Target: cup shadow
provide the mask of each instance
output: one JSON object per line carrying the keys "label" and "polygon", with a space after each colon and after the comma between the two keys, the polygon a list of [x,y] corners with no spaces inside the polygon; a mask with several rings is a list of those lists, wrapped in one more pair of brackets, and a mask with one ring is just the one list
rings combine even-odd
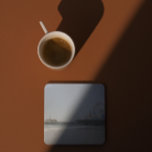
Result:
{"label": "cup shadow", "polygon": [[73,40],[75,44],[76,48],[76,54],[78,53],[89,37],[94,30],[101,19],[103,15],[104,9],[103,4],[101,0],[62,0],[58,8],[58,9],[60,13],[63,18],[60,24],[57,29],[59,31],[61,31],[67,33]]}

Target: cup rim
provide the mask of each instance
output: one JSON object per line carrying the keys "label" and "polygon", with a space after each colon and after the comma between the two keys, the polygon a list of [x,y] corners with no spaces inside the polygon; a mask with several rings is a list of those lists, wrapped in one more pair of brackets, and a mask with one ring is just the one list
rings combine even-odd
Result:
{"label": "cup rim", "polygon": [[[42,63],[43,64],[47,67],[51,69],[62,69],[68,66],[72,61],[75,55],[75,45],[73,39],[67,34],[63,32],[59,31],[51,31],[53,32],[49,32],[42,37],[39,42],[37,48],[37,53],[39,58]],[[60,66],[55,66],[47,64],[42,58],[40,54],[40,47],[43,41],[50,35],[53,35],[56,34],[54,35],[59,34],[63,36],[64,36],[70,40],[70,45],[72,49],[71,53],[72,51],[70,59],[64,64]]]}

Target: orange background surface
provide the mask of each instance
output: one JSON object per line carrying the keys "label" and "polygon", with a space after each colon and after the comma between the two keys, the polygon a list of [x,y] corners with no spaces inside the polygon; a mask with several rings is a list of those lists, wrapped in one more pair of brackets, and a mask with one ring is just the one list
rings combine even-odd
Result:
{"label": "orange background surface", "polygon": [[[147,151],[151,149],[152,125],[152,114],[151,110],[152,104],[151,90],[152,82],[152,31],[152,2],[149,0],[103,0],[104,13],[99,23],[91,35],[81,49],[73,61],[66,69],[59,71],[51,70],[42,65],[37,56],[37,45],[40,39],[44,34],[38,22],[42,20],[50,32],[56,30],[62,19],[57,9],[62,0],[48,0],[44,1],[40,0],[15,0],[11,1],[5,0],[0,0],[0,43],[1,47],[0,52],[0,132],[0,152],[27,152],[74,151],[81,151],[96,152],[101,151],[106,152],[117,151]],[[70,146],[60,147],[46,146],[43,141],[43,124],[44,106],[43,95],[44,85],[50,81],[65,82],[76,81],[84,81],[104,83],[107,89],[107,140],[104,146],[93,147],[89,146],[77,147],[68,147]]]}

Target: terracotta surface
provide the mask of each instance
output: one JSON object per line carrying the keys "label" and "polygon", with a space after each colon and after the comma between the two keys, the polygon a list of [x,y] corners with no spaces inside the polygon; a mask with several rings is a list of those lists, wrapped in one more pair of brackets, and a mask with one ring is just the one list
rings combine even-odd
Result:
{"label": "terracotta surface", "polygon": [[[151,78],[152,76],[152,47],[151,42],[152,28],[152,2],[148,0],[103,0],[103,12],[100,21],[88,39],[86,39],[74,60],[67,68],[61,71],[57,71],[51,70],[42,65],[37,56],[37,43],[44,34],[38,23],[39,19],[43,21],[49,31],[56,30],[61,22],[62,18],[58,10],[61,0],[48,0],[44,1],[28,0],[15,0],[11,1],[5,0],[0,0],[0,40],[1,44],[0,67],[1,71],[0,78],[0,151],[5,152],[37,152],[60,151],[87,151],[91,152],[96,151],[102,151],[106,152],[117,151],[147,151],[151,149],[152,123],[152,114],[151,110],[152,104],[151,90],[152,82]],[[105,84],[107,88],[107,141],[105,145],[101,147],[49,147],[44,144],[43,139],[43,93],[44,85],[49,81],[80,81],[101,82]]]}

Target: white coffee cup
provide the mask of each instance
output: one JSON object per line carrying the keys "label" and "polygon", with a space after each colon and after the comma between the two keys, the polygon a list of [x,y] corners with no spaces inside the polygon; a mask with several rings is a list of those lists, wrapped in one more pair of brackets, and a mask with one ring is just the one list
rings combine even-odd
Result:
{"label": "white coffee cup", "polygon": [[[70,64],[73,59],[75,55],[75,47],[74,43],[72,39],[69,35],[65,33],[60,31],[56,31],[48,32],[44,25],[42,21],[40,21],[40,24],[45,34],[41,39],[38,44],[37,50],[38,56],[41,62],[47,67],[53,69],[61,69],[66,67]],[[49,40],[54,39],[54,38],[58,38],[62,39],[67,42],[71,49],[70,52],[71,50],[71,55],[68,61],[65,63],[61,65],[57,66],[52,65],[47,63],[45,59],[44,59],[42,54],[43,54],[44,47],[45,43]]]}

